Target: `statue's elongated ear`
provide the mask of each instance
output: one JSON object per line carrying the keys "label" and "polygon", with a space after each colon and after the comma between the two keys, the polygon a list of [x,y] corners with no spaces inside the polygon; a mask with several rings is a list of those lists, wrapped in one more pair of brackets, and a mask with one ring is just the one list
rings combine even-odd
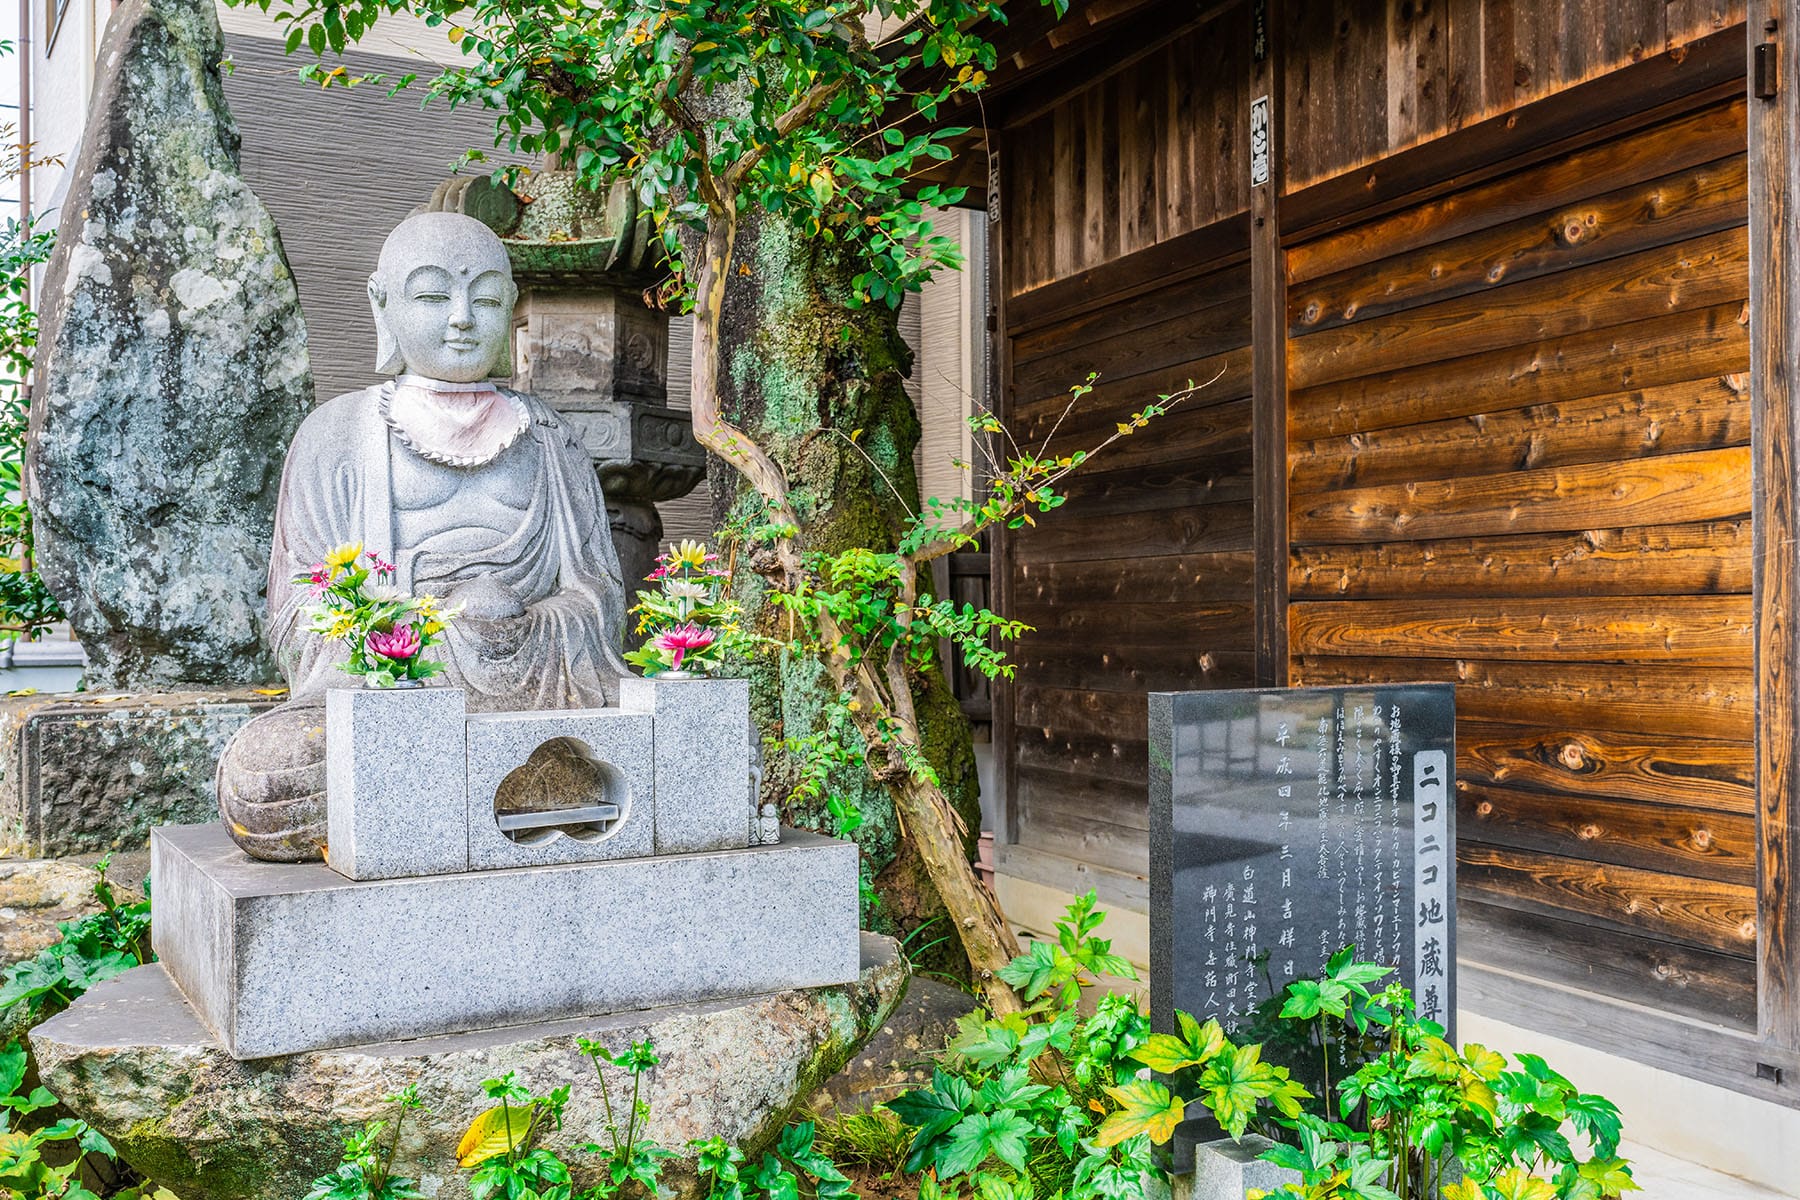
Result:
{"label": "statue's elongated ear", "polygon": [[505,285],[505,308],[507,316],[507,331],[496,353],[495,360],[490,369],[490,377],[509,378],[515,374],[515,355],[513,317],[520,289],[508,278]]}
{"label": "statue's elongated ear", "polygon": [[387,296],[385,288],[376,274],[371,274],[368,283],[368,293],[377,334],[377,355],[376,372],[384,374],[397,375],[405,372],[406,365],[401,355],[397,340],[390,330],[385,311]]}

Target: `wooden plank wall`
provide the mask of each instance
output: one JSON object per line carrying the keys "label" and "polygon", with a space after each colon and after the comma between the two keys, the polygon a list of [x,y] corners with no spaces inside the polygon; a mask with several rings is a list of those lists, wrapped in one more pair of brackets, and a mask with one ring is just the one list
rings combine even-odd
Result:
{"label": "wooden plank wall", "polygon": [[1289,640],[1295,684],[1431,678],[1458,682],[1462,943],[1480,960],[1747,1029],[1755,1026],[1756,869],[1745,105],[1741,99],[1714,105],[1291,249],[1288,257],[1290,565]]}
{"label": "wooden plank wall", "polygon": [[1248,131],[1242,115],[1247,106],[1242,61],[1248,46],[1247,17],[1241,8],[1155,48],[1131,65],[1085,72],[1080,87],[1041,111],[1010,116],[1001,144],[1006,237],[1005,278],[1011,296],[1125,257],[1210,224],[1247,208]]}
{"label": "wooden plank wall", "polygon": [[[1018,845],[1137,875],[1147,870],[1147,690],[1248,685],[1252,682],[1249,266],[1244,249],[1185,281],[1011,333],[1013,398],[1006,417],[1019,444],[1091,449],[1112,433],[1118,418],[1193,380],[1214,382],[1146,430],[1116,443],[1068,488],[1068,508],[1006,538],[1003,582],[1010,614],[1034,626],[1013,655],[1020,671],[1012,695],[1012,803]],[[1067,388],[1098,371],[1099,386],[1071,410]]]}
{"label": "wooden plank wall", "polygon": [[1658,53],[1744,21],[1745,0],[1412,0],[1285,0],[1289,53],[1285,57],[1286,178],[1290,190],[1346,172]]}

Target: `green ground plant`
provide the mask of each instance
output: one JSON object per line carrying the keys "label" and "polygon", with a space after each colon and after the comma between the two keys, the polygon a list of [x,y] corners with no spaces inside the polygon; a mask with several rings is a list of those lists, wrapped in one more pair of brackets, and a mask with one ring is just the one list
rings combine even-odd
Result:
{"label": "green ground plant", "polygon": [[415,1180],[392,1174],[392,1166],[406,1115],[423,1107],[415,1084],[384,1099],[396,1107],[392,1119],[370,1121],[361,1129],[346,1136],[342,1160],[336,1169],[315,1181],[303,1200],[423,1200]]}
{"label": "green ground plant", "polygon": [[[1099,976],[1134,979],[1131,969],[1096,932],[1103,919],[1092,893],[1073,902],[1053,939],[1036,941],[1004,971],[1029,1005],[1020,1013],[975,1012],[962,1019],[927,1088],[913,1089],[887,1105],[913,1133],[903,1168],[922,1173],[921,1200],[969,1195],[975,1200],[1137,1198],[1165,1171],[1153,1148],[1168,1144],[1187,1115],[1205,1110],[1233,1137],[1259,1131],[1278,1141],[1265,1157],[1300,1174],[1279,1194],[1311,1200],[1604,1200],[1637,1188],[1618,1150],[1621,1119],[1610,1100],[1580,1091],[1537,1056],[1520,1054],[1516,1067],[1480,1044],[1451,1048],[1440,1025],[1416,1017],[1410,993],[1398,984],[1370,992],[1392,969],[1357,960],[1352,947],[1335,954],[1317,978],[1294,981],[1268,1004],[1263,1022],[1283,1024],[1281,1046],[1332,1083],[1317,1094],[1257,1041],[1232,1041],[1218,1021],[1178,1012],[1175,1032],[1153,1034],[1135,997],[1098,991]],[[1585,1155],[1574,1149],[1565,1127],[1587,1142]]]}
{"label": "green ground plant", "polygon": [[856,1200],[852,1185],[835,1162],[818,1147],[815,1123],[804,1120],[784,1127],[773,1150],[766,1151],[755,1167],[745,1168],[743,1153],[718,1137],[689,1144],[696,1153],[699,1172],[708,1187],[708,1200],[798,1200],[803,1196],[820,1200]]}
{"label": "green ground plant", "polygon": [[[1472,1042],[1459,1051],[1446,1041],[1443,1026],[1417,1017],[1409,989],[1395,983],[1373,994],[1368,986],[1393,973],[1390,968],[1355,960],[1353,947],[1334,954],[1320,978],[1295,981],[1282,994],[1278,1017],[1308,1031],[1320,1049],[1322,1076],[1331,1077],[1334,1046],[1374,1044],[1379,1048],[1346,1074],[1341,1054],[1337,1081],[1317,1097],[1283,1067],[1263,1061],[1261,1044],[1235,1044],[1216,1021],[1178,1014],[1178,1033],[1153,1035],[1128,1056],[1160,1075],[1109,1089],[1119,1108],[1104,1120],[1096,1140],[1105,1143],[1148,1135],[1158,1145],[1168,1142],[1191,1105],[1202,1105],[1234,1137],[1254,1125],[1280,1141],[1264,1157],[1301,1175],[1279,1193],[1310,1200],[1597,1200],[1637,1189],[1628,1163],[1617,1155],[1622,1122],[1615,1104],[1601,1096],[1583,1093],[1536,1055],[1522,1054],[1513,1070],[1502,1055]],[[1566,1124],[1587,1142],[1588,1154],[1578,1153],[1563,1130]]]}
{"label": "green ground plant", "polygon": [[858,1168],[886,1177],[902,1172],[911,1138],[911,1130],[892,1112],[883,1106],[866,1110],[813,1117],[816,1129],[815,1145],[840,1166]]}
{"label": "green ground plant", "polygon": [[886,1105],[913,1131],[904,1169],[926,1173],[935,1197],[961,1196],[965,1186],[984,1200],[1006,1200],[1020,1195],[1123,1198],[1141,1196],[1158,1169],[1151,1156],[1151,1138],[1141,1135],[1105,1143],[1095,1139],[1101,1117],[1113,1110],[1107,1094],[1138,1068],[1128,1057],[1149,1037],[1149,1025],[1134,997],[1104,994],[1086,1017],[1082,1012],[1083,990],[1096,988],[1100,975],[1135,979],[1132,967],[1095,933],[1104,919],[1091,892],[1071,905],[1055,939],[1036,942],[1001,972],[1027,1004],[1021,1011],[997,1013],[979,1008],[961,1019],[928,1087],[911,1090]]}
{"label": "green ground plant", "polygon": [[[85,1122],[70,1117],[34,1123],[33,1118],[55,1109],[57,1098],[43,1086],[25,1087],[30,1063],[25,1047],[16,1041],[0,1049],[0,1200],[100,1200],[100,1195],[87,1185],[95,1158],[111,1165],[116,1158],[109,1141]],[[109,1191],[114,1200],[177,1200],[170,1192],[153,1186],[133,1185]]]}
{"label": "green ground plant", "polygon": [[101,910],[78,919],[60,923],[61,940],[8,968],[0,977],[0,1014],[23,1005],[28,1024],[36,1024],[67,1007],[86,990],[133,967],[155,960],[150,945],[151,908],[149,899],[122,902],[107,878],[111,860],[110,854],[96,863],[93,894]]}

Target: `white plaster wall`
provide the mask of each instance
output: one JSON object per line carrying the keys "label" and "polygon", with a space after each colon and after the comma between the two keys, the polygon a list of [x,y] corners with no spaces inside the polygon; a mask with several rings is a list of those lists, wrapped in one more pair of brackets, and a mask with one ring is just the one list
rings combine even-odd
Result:
{"label": "white plaster wall", "polygon": [[979,287],[985,267],[981,214],[968,210],[938,210],[931,214],[937,231],[955,239],[968,260],[960,271],[941,271],[908,303],[917,307],[918,318],[911,389],[922,421],[922,438],[917,457],[922,498],[970,498],[973,494],[972,474],[955,464],[973,462],[973,448],[967,420],[985,401],[985,303]]}
{"label": "white plaster wall", "polygon": [[[357,52],[373,55],[420,59],[421,70],[433,63],[455,63],[464,57],[448,39],[448,25],[432,28],[421,18],[408,13],[384,14],[357,44]],[[258,6],[230,7],[219,4],[220,24],[227,34],[285,39],[289,25],[274,20],[275,12],[265,13]],[[296,50],[295,59],[296,69],[313,60],[309,54]]]}
{"label": "white plaster wall", "polygon": [[30,188],[34,214],[53,213],[59,206],[67,184],[67,164],[73,163],[79,144],[95,73],[95,59],[105,24],[113,8],[112,0],[70,0],[54,35],[44,25],[52,5],[44,0],[27,0],[31,13],[31,131],[37,158],[61,158],[62,164],[47,164],[33,169]]}

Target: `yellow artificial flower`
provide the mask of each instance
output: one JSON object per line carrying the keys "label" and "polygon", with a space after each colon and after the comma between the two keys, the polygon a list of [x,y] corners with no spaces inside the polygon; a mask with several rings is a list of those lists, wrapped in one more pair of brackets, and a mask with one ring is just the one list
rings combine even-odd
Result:
{"label": "yellow artificial flower", "polygon": [[427,636],[434,636],[444,630],[445,626],[441,621],[431,620],[427,620],[422,627],[423,634]]}
{"label": "yellow artificial flower", "polygon": [[340,640],[348,638],[354,630],[355,626],[354,619],[350,616],[344,615],[336,618],[325,635],[331,640]]}
{"label": "yellow artificial flower", "polygon": [[699,569],[705,565],[707,552],[704,544],[692,539],[684,539],[680,544],[672,549],[670,560],[670,566]]}
{"label": "yellow artificial flower", "polygon": [[338,571],[346,569],[353,565],[363,552],[363,545],[359,542],[341,545],[328,552],[325,561],[326,565],[334,574]]}
{"label": "yellow artificial flower", "polygon": [[438,614],[438,599],[431,595],[421,595],[415,602],[416,611],[423,618],[432,618]]}

